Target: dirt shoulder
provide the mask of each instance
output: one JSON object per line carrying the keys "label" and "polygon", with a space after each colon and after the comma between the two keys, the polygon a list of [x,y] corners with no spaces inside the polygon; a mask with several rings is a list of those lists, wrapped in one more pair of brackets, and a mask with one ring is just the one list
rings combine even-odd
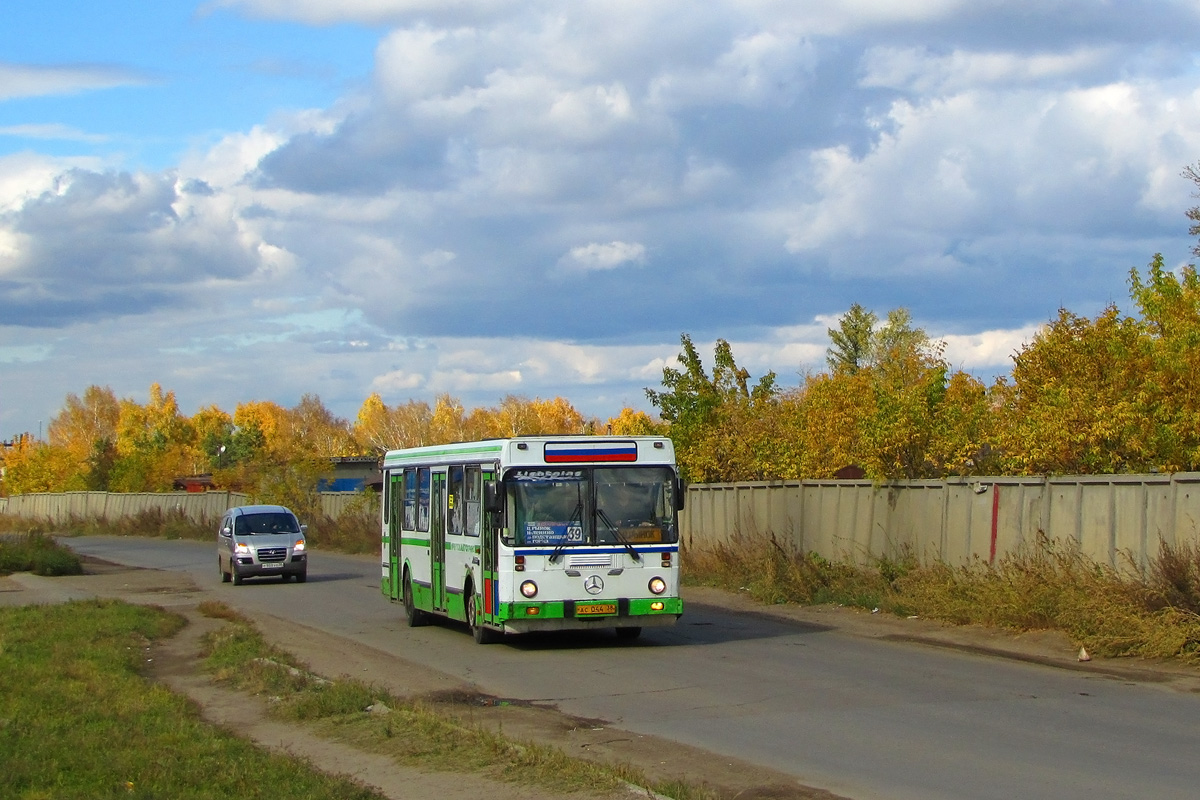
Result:
{"label": "dirt shoulder", "polygon": [[[397,695],[415,697],[469,722],[501,731],[510,738],[552,745],[580,758],[634,765],[655,780],[684,780],[709,786],[725,798],[834,799],[835,795],[800,784],[790,776],[688,746],[611,727],[604,721],[571,717],[551,708],[517,703],[483,695],[458,679],[365,646],[279,618],[265,615],[255,620],[266,639],[291,653],[318,675],[363,679]],[[0,578],[0,605],[55,602],[99,596],[157,605],[183,614],[190,622],[178,636],[157,646],[148,665],[149,676],[192,698],[205,718],[268,747],[302,757],[324,771],[349,775],[393,798],[427,794],[448,799],[487,796],[493,800],[538,800],[559,796],[466,773],[425,773],[307,732],[303,727],[274,721],[267,713],[265,700],[213,685],[200,669],[199,644],[204,633],[223,623],[200,615],[195,608],[207,595],[205,590],[178,574],[139,569],[88,560],[85,576],[42,578],[25,574]],[[830,627],[851,635],[957,649],[1156,684],[1173,690],[1200,691],[1200,671],[1170,664],[1096,659],[1080,662],[1078,649],[1062,635],[1046,633],[1015,635],[983,628],[948,626],[922,619],[903,619],[846,608],[762,607],[746,597],[712,589],[689,588],[684,595],[689,604],[716,606],[739,613],[777,617]]]}

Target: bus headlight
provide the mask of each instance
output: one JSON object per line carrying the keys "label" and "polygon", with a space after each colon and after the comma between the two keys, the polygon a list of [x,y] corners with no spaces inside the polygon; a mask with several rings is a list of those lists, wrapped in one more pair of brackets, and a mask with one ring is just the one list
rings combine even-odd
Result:
{"label": "bus headlight", "polygon": [[665,582],[662,578],[656,577],[650,580],[648,586],[650,592],[656,595],[660,595],[664,593],[667,587]]}
{"label": "bus headlight", "polygon": [[536,596],[538,591],[538,588],[535,582],[531,580],[528,580],[521,583],[520,590],[523,596],[527,598],[532,598]]}

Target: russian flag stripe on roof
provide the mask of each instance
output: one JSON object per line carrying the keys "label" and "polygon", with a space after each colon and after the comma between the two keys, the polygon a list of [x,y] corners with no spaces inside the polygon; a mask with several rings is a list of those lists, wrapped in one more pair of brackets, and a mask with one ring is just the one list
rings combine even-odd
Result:
{"label": "russian flag stripe on roof", "polygon": [[545,444],[544,458],[547,463],[582,462],[633,462],[637,460],[637,446],[635,442],[604,442],[600,443],[582,442],[554,442]]}

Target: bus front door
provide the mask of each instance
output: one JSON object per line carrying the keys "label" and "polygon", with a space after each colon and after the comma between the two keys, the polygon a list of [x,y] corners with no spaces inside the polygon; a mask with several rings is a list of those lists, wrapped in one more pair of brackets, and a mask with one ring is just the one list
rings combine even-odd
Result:
{"label": "bus front door", "polygon": [[400,543],[403,518],[404,492],[404,472],[389,473],[388,502],[388,573],[386,590],[389,597],[396,600],[401,599],[403,590],[400,585],[401,581],[401,574],[399,562]]}
{"label": "bus front door", "polygon": [[[481,570],[483,589],[483,599],[484,621],[491,623],[501,622],[499,603],[499,588],[497,570],[497,539],[500,525],[491,512],[481,512],[480,536],[481,540]],[[482,473],[482,482],[493,480],[494,472]],[[479,492],[482,496],[482,484]]]}
{"label": "bus front door", "polygon": [[446,612],[445,554],[446,542],[446,516],[445,512],[446,494],[446,474],[444,470],[432,472],[430,535],[431,582],[433,610],[441,612]]}

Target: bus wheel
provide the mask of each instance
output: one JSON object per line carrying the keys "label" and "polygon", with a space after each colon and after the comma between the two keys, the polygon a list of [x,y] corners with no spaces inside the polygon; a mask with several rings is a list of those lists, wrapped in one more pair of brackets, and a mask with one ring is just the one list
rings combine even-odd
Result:
{"label": "bus wheel", "polygon": [[632,627],[618,627],[616,630],[616,635],[618,639],[625,640],[633,640],[638,638],[642,632],[642,628],[639,626],[634,626]]}
{"label": "bus wheel", "polygon": [[476,594],[472,586],[468,586],[467,603],[466,613],[469,627],[475,641],[480,644],[487,644],[496,642],[498,638],[497,632],[484,626],[481,619],[482,611]]}
{"label": "bus wheel", "polygon": [[409,627],[418,627],[426,625],[428,621],[427,613],[416,608],[411,577],[406,569],[404,576],[404,604],[407,623]]}

